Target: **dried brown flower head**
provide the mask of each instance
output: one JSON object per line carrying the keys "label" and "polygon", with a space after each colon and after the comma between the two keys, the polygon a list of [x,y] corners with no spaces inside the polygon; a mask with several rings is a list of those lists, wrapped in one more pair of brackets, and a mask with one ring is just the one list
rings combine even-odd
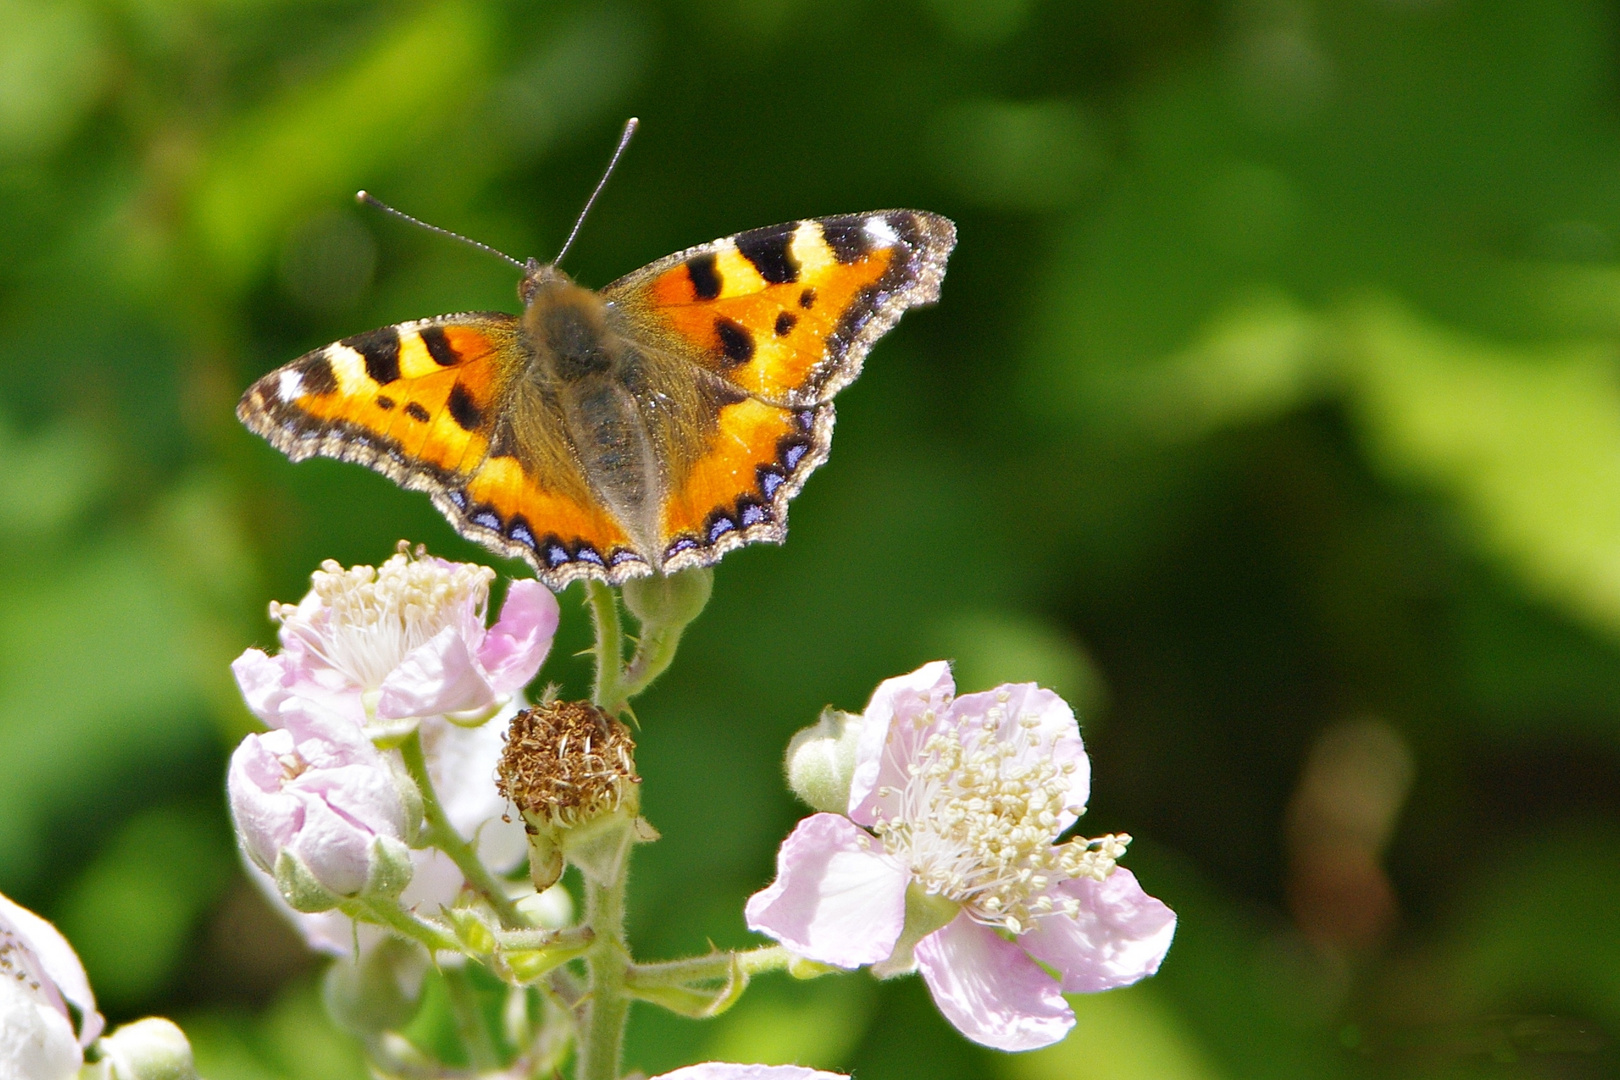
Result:
{"label": "dried brown flower head", "polygon": [[520,809],[531,832],[543,824],[568,829],[604,814],[639,806],[638,778],[633,759],[634,742],[627,726],[589,702],[554,701],[520,712],[512,719],[498,771],[497,789]]}

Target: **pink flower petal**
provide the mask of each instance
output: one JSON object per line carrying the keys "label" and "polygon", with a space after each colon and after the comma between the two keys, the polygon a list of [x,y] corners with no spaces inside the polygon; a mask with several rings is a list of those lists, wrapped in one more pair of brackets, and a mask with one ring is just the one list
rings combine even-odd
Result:
{"label": "pink flower petal", "polygon": [[279,726],[278,716],[280,703],[288,695],[286,661],[283,657],[271,657],[259,649],[249,648],[232,663],[231,668],[245,702],[250,710],[261,720],[272,727]]}
{"label": "pink flower petal", "polygon": [[672,1072],[661,1072],[652,1080],[849,1080],[848,1076],[837,1072],[823,1072],[819,1069],[805,1069],[804,1065],[729,1065],[716,1061],[707,1061],[700,1065],[685,1065],[684,1069],[677,1069]]}
{"label": "pink flower petal", "polygon": [[918,966],[937,1006],[949,1021],[968,1038],[983,1045],[1007,1051],[1033,1050],[1061,1041],[1076,1022],[1071,1009],[1064,1000],[1057,984],[1022,949],[963,914],[943,929],[923,938],[914,949]]}
{"label": "pink flower petal", "polygon": [[911,673],[884,681],[875,691],[863,715],[865,721],[856,750],[856,759],[849,799],[849,817],[861,825],[873,825],[880,800],[876,792],[883,787],[904,788],[907,777],[906,770],[922,741],[922,727],[912,722],[930,709],[943,714],[954,692],[954,682],[947,662],[934,660]]}
{"label": "pink flower petal", "polygon": [[526,686],[535,676],[548,652],[559,622],[559,606],[554,594],[536,580],[514,580],[508,589],[499,620],[489,630],[478,650],[477,659],[496,695],[510,694]]}
{"label": "pink flower petal", "polygon": [[453,627],[446,627],[425,643],[408,653],[383,682],[377,706],[377,716],[386,719],[421,717],[486,708],[496,700],[496,694],[474,661],[461,634]]}
{"label": "pink flower petal", "polygon": [[652,1080],[850,1080],[845,1074],[837,1074],[794,1065],[769,1066],[765,1065],[743,1065],[711,1062],[686,1066],[658,1076]]}
{"label": "pink flower petal", "polygon": [[1060,972],[1064,992],[1095,992],[1128,985],[1156,972],[1172,941],[1177,917],[1164,903],[1146,894],[1130,871],[1118,866],[1106,880],[1100,882],[1087,878],[1065,881],[1058,887],[1080,901],[1080,911],[1075,918],[1059,915],[1038,920],[1036,928],[1020,938],[1020,943],[1034,957]]}
{"label": "pink flower petal", "polygon": [[904,925],[907,871],[882,851],[881,844],[841,815],[822,813],[803,819],[779,849],[777,878],[770,886],[750,898],[746,907],[747,926],[776,939],[800,956],[839,967],[852,968],[881,961],[890,955]]}

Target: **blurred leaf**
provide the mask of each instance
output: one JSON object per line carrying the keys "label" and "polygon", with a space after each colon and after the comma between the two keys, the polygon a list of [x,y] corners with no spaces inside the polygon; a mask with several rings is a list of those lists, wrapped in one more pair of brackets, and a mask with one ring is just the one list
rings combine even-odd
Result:
{"label": "blurred leaf", "polygon": [[412,18],[390,26],[370,47],[325,79],[278,96],[235,124],[204,169],[196,194],[195,221],[219,269],[232,281],[241,281],[261,265],[299,214],[321,199],[346,198],[383,172],[425,160],[438,167],[440,155],[425,153],[433,136],[456,121],[482,86],[490,62],[483,9],[451,0],[427,6]]}
{"label": "blurred leaf", "polygon": [[0,6],[0,161],[11,155],[47,153],[65,138],[98,96],[110,65],[99,20],[90,5],[72,0],[9,0]]}
{"label": "blurred leaf", "polygon": [[56,921],[82,958],[100,1003],[116,1013],[149,1001],[175,978],[196,924],[229,879],[234,865],[233,852],[214,822],[191,809],[167,807],[150,811],[126,824],[100,852],[74,883],[56,911]]}
{"label": "blurred leaf", "polygon": [[1349,368],[1353,408],[1364,428],[1373,459],[1393,477],[1439,489],[1458,501],[1472,527],[1468,538],[1521,574],[1530,590],[1611,632],[1620,631],[1620,378],[1612,345],[1596,343],[1529,349],[1483,342],[1426,322],[1391,302],[1378,302],[1359,309],[1353,323]]}
{"label": "blurred leaf", "polygon": [[64,530],[106,489],[112,478],[113,452],[105,436],[81,421],[63,420],[25,439],[0,426],[0,517],[0,537],[11,539],[34,539]]}
{"label": "blurred leaf", "polygon": [[862,972],[851,975],[826,977],[807,983],[778,982],[755,985],[727,1015],[712,1026],[703,1051],[709,1060],[767,1064],[796,1064],[830,1070],[847,1067],[849,1054],[861,1040],[869,1026],[874,1000],[874,984]]}
{"label": "blurred leaf", "polygon": [[954,104],[937,116],[931,127],[938,173],[957,191],[981,205],[1013,211],[1044,211],[1076,202],[1105,164],[1105,152],[1088,118],[1075,102],[1057,99],[1031,102],[981,100]]}
{"label": "blurred leaf", "polygon": [[1043,1050],[1003,1057],[998,1074],[1011,1080],[1216,1080],[1241,1074],[1216,1071],[1174,1012],[1148,982],[1104,993],[1067,996],[1076,1014],[1076,1027],[1063,1042]]}
{"label": "blurred leaf", "polygon": [[193,677],[189,629],[193,622],[187,603],[158,571],[159,560],[141,539],[130,537],[86,552],[65,566],[43,566],[7,582],[8,601],[0,610],[0,759],[7,763],[8,779],[0,788],[0,878],[11,888],[38,870],[42,859],[40,825],[63,808],[83,803],[115,775],[186,755],[183,749],[207,743],[209,736]]}
{"label": "blurred leaf", "polygon": [[202,1012],[177,1018],[192,1044],[199,1073],[211,1080],[364,1080],[369,1076],[358,1041],[337,1030],[325,1014],[317,986],[302,980],[289,986],[269,1009],[257,1017],[235,1012]]}
{"label": "blurred leaf", "polygon": [[946,619],[934,635],[941,657],[953,659],[953,672],[960,693],[986,690],[1007,682],[1034,682],[1056,692],[1073,706],[1084,731],[1090,732],[1094,714],[1106,700],[1106,691],[1099,673],[1081,644],[1062,628],[1035,617],[1012,611],[981,610],[961,613]]}

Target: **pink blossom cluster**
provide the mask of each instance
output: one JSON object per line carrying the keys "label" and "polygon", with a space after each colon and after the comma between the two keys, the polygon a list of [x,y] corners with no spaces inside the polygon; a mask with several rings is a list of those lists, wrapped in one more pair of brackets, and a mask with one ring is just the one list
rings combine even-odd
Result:
{"label": "pink blossom cluster", "polygon": [[[232,665],[245,702],[271,730],[246,736],[233,756],[227,783],[239,840],[257,880],[272,897],[292,900],[300,882],[339,899],[360,894],[392,872],[392,888],[406,904],[450,904],[465,884],[450,860],[432,849],[408,850],[422,807],[394,745],[415,732],[422,740],[430,777],[451,823],[496,870],[514,866],[526,851],[522,827],[502,820],[504,807],[491,778],[501,750],[501,724],[486,722],[522,707],[521,690],[536,676],[559,622],[556,598],[536,581],[512,582],[497,622],[486,626],[492,570],[402,550],[379,567],[326,564],[312,576],[312,590],[296,605],[272,604],[282,649],[275,655],[249,648]],[[293,915],[313,947],[336,954],[352,952],[357,930],[344,915],[299,902],[306,913]],[[361,927],[362,946],[381,937],[381,930]]]}

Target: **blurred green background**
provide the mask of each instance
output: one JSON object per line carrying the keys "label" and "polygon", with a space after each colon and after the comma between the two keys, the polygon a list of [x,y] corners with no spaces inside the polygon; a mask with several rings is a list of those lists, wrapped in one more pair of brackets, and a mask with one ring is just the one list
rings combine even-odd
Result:
{"label": "blurred green background", "polygon": [[[1087,831],[1135,834],[1127,865],[1181,913],[1180,933],[1160,976],[1129,990],[1074,1001],[1080,1024],[1065,1045],[1015,1058],[973,1048],[938,1019],[918,981],[762,979],[734,1012],[707,1024],[637,1013],[628,1056],[650,1073],[698,1058],[803,1062],[877,1080],[1620,1076],[1620,4],[1558,0],[421,0],[0,0],[0,890],[54,918],[78,945],[110,1016],[168,1012],[185,1022],[211,1080],[361,1078],[358,1050],[320,1016],[314,964],[240,879],[221,786],[227,752],[249,725],[226,670],[237,651],[273,640],[266,601],[297,599],[320,558],[376,563],[402,538],[477,559],[419,495],[335,461],[291,465],[234,421],[234,400],[253,378],[326,341],[401,318],[516,304],[509,267],[354,207],[356,187],[521,256],[554,252],[629,114],[644,128],[569,259],[579,280],[597,286],[667,252],[745,228],[810,215],[916,205],[956,218],[961,236],[939,308],[908,316],[844,395],[833,457],[794,504],[791,542],[732,553],[673,671],[639,706],[646,813],[665,835],[637,863],[632,939],[647,958],[749,942],[739,911],[799,813],[778,779],[781,747],[825,702],[858,709],[878,680],[946,655],[966,689],[1035,678],[1076,701],[1097,773]],[[575,588],[545,678],[583,689],[587,632]]]}

